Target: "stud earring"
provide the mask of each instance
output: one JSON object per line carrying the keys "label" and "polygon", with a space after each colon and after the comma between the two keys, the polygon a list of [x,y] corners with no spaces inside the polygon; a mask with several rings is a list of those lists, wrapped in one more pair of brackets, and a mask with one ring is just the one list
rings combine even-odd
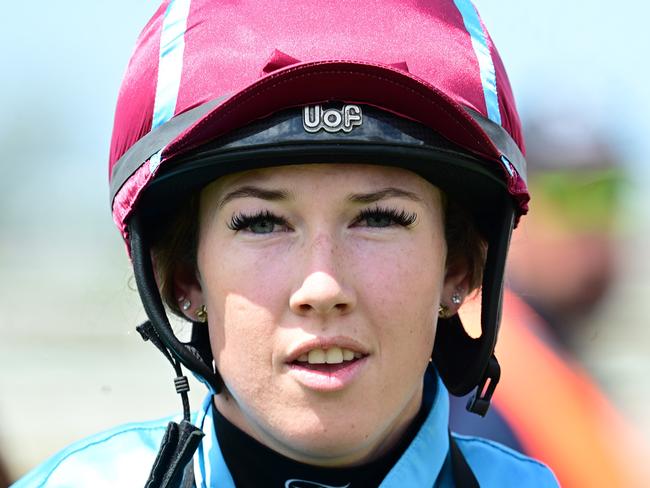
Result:
{"label": "stud earring", "polygon": [[460,293],[458,292],[454,292],[452,295],[451,300],[454,305],[460,305],[462,302],[462,298]]}
{"label": "stud earring", "polygon": [[208,318],[207,310],[205,305],[202,305],[197,309],[196,314],[198,321],[202,323],[206,323]]}
{"label": "stud earring", "polygon": [[183,311],[187,311],[190,309],[191,305],[191,301],[189,300],[185,300],[182,304],[181,308],[182,308]]}

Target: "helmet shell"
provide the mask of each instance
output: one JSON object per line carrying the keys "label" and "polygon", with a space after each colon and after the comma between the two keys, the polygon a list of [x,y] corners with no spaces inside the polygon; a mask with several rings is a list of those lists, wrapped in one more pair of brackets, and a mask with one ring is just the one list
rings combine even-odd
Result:
{"label": "helmet shell", "polygon": [[166,162],[218,137],[286,108],[332,101],[366,104],[425,125],[455,144],[499,167],[509,194],[514,198],[518,216],[526,212],[528,199],[521,127],[508,78],[498,53],[473,4],[467,0],[445,0],[425,2],[410,0],[361,0],[338,2],[274,0],[267,2],[252,1],[171,0],[164,2],[140,34],[119,94],[110,153],[109,174],[114,221],[126,239],[126,224],[143,191]]}

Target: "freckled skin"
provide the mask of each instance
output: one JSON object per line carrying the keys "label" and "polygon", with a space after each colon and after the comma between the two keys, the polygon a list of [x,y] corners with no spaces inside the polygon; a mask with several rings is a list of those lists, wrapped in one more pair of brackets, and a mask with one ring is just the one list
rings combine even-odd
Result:
{"label": "freckled skin", "polygon": [[[199,280],[190,295],[207,306],[212,350],[227,391],[215,397],[215,405],[230,421],[265,445],[293,459],[317,465],[353,465],[372,460],[395,444],[419,409],[422,396],[422,379],[433,347],[438,307],[442,296],[450,296],[455,285],[445,274],[446,247],[440,191],[418,176],[403,169],[364,165],[329,165],[313,164],[257,170],[224,177],[207,187],[201,194],[198,258]],[[320,392],[306,387],[288,372],[287,357],[296,347],[314,337],[346,336],[363,345],[370,352],[359,374],[341,391]],[[399,225],[377,227],[355,220],[361,210],[379,206],[417,214],[416,222],[407,227]],[[268,233],[258,235],[248,230],[234,231],[227,226],[235,214],[255,215],[267,210],[287,222]],[[290,197],[274,201],[251,196],[234,198],[220,206],[223,196],[243,186],[285,191]],[[416,195],[416,199],[393,195],[376,203],[350,202],[350,194],[375,192],[392,186]]]}

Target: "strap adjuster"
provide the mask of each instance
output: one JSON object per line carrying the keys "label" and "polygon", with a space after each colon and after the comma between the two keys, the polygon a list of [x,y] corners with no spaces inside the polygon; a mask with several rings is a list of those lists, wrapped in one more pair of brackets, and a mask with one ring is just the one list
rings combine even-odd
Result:
{"label": "strap adjuster", "polygon": [[500,366],[496,358],[493,354],[488,362],[485,374],[480,382],[474,395],[469,400],[466,407],[468,411],[472,412],[484,417],[488,411],[493,394],[500,379]]}

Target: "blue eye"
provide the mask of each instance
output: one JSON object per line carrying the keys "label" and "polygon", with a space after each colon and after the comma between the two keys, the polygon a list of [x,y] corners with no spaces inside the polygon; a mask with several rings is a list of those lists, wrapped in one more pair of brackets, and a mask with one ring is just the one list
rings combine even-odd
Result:
{"label": "blue eye", "polygon": [[242,213],[233,216],[228,226],[231,230],[238,231],[242,230],[250,232],[254,234],[267,234],[272,233],[278,230],[277,227],[288,227],[285,219],[277,216],[268,211],[263,211],[253,215],[246,215]]}
{"label": "blue eye", "polygon": [[366,223],[368,227],[386,227],[390,226],[393,222],[391,216],[384,214],[379,214],[375,215],[370,215],[366,217]]}
{"label": "blue eye", "polygon": [[381,228],[390,227],[396,225],[406,227],[411,226],[416,220],[418,216],[414,213],[410,213],[403,210],[399,210],[388,208],[375,207],[377,208],[366,209],[362,210],[353,222],[354,225],[362,225],[374,228]]}

